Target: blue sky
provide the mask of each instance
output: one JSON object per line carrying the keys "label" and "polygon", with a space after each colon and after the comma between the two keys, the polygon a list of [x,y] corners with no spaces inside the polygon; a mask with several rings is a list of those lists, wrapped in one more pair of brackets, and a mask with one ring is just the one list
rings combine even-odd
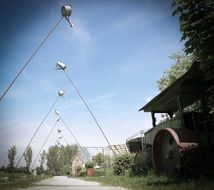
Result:
{"label": "blue sky", "polygon": [[[89,1],[85,0],[61,1],[47,0],[43,1],[23,0],[19,1],[11,0],[2,0],[0,8],[0,36],[1,40],[0,47],[0,90],[2,94],[16,74],[38,46],[50,29],[60,18],[60,6],[71,2],[73,11],[71,18],[74,27],[70,28],[66,20],[62,21],[13,86],[0,103],[0,166],[7,164],[7,150],[13,144],[17,146],[17,160],[57,96],[57,92],[62,89],[65,91],[65,100],[59,99],[55,108],[59,111],[82,146],[107,146],[105,140],[74,90],[63,72],[54,70],[57,61],[62,60],[67,66],[67,71],[92,110],[103,129],[111,144],[124,144],[127,138],[138,131],[152,127],[149,113],[138,112],[139,109],[158,93],[156,82],[167,68],[173,63],[169,57],[173,52],[182,52],[183,46],[180,42],[181,34],[179,30],[178,18],[172,16],[171,0],[160,1],[156,0],[147,0]],[[32,143],[35,157],[57,117],[52,111]],[[76,143],[59,121],[58,127],[62,129],[63,135],[72,143]],[[56,142],[57,134],[55,130],[46,145],[46,149]]]}

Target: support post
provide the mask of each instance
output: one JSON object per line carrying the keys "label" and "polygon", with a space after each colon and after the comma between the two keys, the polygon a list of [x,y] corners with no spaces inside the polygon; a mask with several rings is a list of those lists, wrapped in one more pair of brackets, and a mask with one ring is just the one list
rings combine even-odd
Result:
{"label": "support post", "polygon": [[185,128],[185,125],[183,116],[183,112],[180,101],[180,96],[178,95],[177,94],[176,99],[177,105],[179,113],[181,118],[182,128]]}
{"label": "support post", "polygon": [[155,112],[151,112],[152,117],[152,121],[153,127],[156,127],[156,123]]}

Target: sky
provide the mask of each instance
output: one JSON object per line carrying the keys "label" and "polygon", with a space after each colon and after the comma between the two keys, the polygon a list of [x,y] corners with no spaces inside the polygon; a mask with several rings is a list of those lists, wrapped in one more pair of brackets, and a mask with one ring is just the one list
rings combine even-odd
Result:
{"label": "sky", "polygon": [[[32,136],[56,99],[60,90],[65,90],[64,99],[60,98],[44,122],[31,144],[33,151],[33,161],[57,119],[54,109],[58,110],[81,146],[94,147],[106,147],[107,143],[98,128],[96,124],[68,80],[64,72],[55,69],[57,61],[61,61],[67,65],[66,71],[73,81],[88,104],[102,128],[110,143],[111,144],[124,144],[127,138],[140,130],[152,128],[150,113],[138,112],[140,108],[159,93],[156,82],[173,63],[169,56],[173,53],[182,51],[183,45],[180,41],[180,35],[178,17],[172,17],[171,0],[116,0],[101,1],[95,0],[57,0],[2,0],[0,8],[0,94],[2,95],[15,76],[54,25],[61,17],[60,9],[62,5],[72,4],[72,14],[70,19],[74,26],[71,28],[65,18],[61,21],[49,38],[40,49],[0,103],[0,166],[8,165],[7,152],[12,145],[17,145],[16,163]],[[71,144],[76,142],[60,120],[45,145],[45,149],[55,144],[58,137],[57,128],[62,130],[63,135]],[[22,159],[21,165],[25,164]]]}

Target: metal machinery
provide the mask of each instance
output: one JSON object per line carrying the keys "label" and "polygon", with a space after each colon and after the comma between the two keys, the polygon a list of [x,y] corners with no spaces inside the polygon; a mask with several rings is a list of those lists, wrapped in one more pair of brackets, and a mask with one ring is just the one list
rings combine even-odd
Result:
{"label": "metal machinery", "polygon": [[[150,163],[158,174],[163,173],[167,174],[169,177],[175,175],[178,169],[179,164],[187,155],[197,160],[202,160],[204,169],[211,168],[213,172],[214,148],[214,120],[213,107],[210,107],[208,101],[213,99],[213,94],[209,93],[210,86],[213,85],[213,81],[207,80],[199,68],[200,64],[196,62],[192,66],[189,71],[179,78],[172,84],[140,109],[139,111],[151,112],[153,128],[149,129],[139,137],[126,140],[129,151],[136,154],[135,159],[135,163],[139,165],[140,164],[146,166]],[[164,114],[167,116],[164,121],[157,124],[155,114],[158,113]],[[198,108],[199,108],[197,112],[191,108],[197,104]],[[212,101],[211,105],[214,105]]]}

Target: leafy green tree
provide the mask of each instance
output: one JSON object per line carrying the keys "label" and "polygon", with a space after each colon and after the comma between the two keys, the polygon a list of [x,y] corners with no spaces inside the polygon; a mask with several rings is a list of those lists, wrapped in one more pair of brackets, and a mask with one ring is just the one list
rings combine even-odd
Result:
{"label": "leafy green tree", "polygon": [[24,158],[26,163],[26,168],[27,172],[29,172],[31,163],[32,161],[33,152],[32,151],[32,147],[30,146],[28,146],[24,154]]}
{"label": "leafy green tree", "polygon": [[16,146],[13,145],[8,151],[8,157],[9,163],[9,167],[11,174],[11,179],[14,180],[14,163],[16,162],[14,162],[16,154],[17,151]]}
{"label": "leafy green tree", "polygon": [[[194,59],[192,53],[191,55],[187,55],[178,53],[175,53],[170,56],[170,57],[174,62],[174,63],[170,68],[166,70],[161,78],[157,81],[158,88],[161,92],[162,91],[170,85],[178,78],[188,71],[192,64]],[[184,111],[194,111],[199,112],[202,110],[202,106],[200,102],[201,101],[198,101],[184,109]],[[212,95],[208,96],[208,108],[210,113],[213,113],[214,111],[214,95],[210,94]]]}
{"label": "leafy green tree", "polygon": [[61,172],[62,174],[66,174],[70,173],[70,168],[71,160],[77,155],[78,151],[78,147],[75,145],[69,145],[65,146],[61,146],[60,153],[61,151],[61,159],[62,165]]}
{"label": "leafy green tree", "polygon": [[166,70],[161,78],[157,81],[158,87],[159,90],[162,91],[170,85],[178,78],[182,76],[182,75],[188,71],[192,64],[193,60],[193,55],[186,55],[178,53],[175,53],[170,56],[170,58],[175,62],[171,67],[171,68]]}
{"label": "leafy green tree", "polygon": [[46,152],[44,149],[40,155],[40,158],[39,163],[40,161],[40,165],[39,169],[40,173],[44,173],[44,166],[43,166],[46,160]]}
{"label": "leafy green tree", "polygon": [[55,175],[59,174],[61,166],[60,157],[59,149],[61,149],[57,146],[51,146],[48,151],[46,158],[47,158],[47,166],[50,171],[53,175]]}
{"label": "leafy green tree", "polygon": [[[214,0],[173,0],[172,6],[174,7],[173,15],[179,15],[180,30],[183,34],[181,40],[185,40],[185,52],[188,54],[193,54],[197,61],[201,62],[201,70],[206,74],[206,79],[214,81],[214,41]],[[214,92],[214,83],[210,90]]]}
{"label": "leafy green tree", "polygon": [[64,175],[68,173],[70,169],[70,164],[72,159],[76,156],[78,152],[78,148],[77,145],[68,145],[66,146],[52,146],[50,147],[46,156],[47,160],[47,166],[49,171],[54,175],[60,175],[64,174]]}
{"label": "leafy green tree", "polygon": [[93,159],[96,164],[100,166],[103,162],[104,164],[104,155],[100,152],[93,158],[95,159]]}
{"label": "leafy green tree", "polygon": [[[175,53],[170,56],[170,57],[174,62],[174,63],[170,68],[166,70],[161,78],[157,81],[158,88],[161,92],[162,91],[169,86],[180,77],[188,71],[192,64],[194,59],[193,56],[194,55],[188,55],[177,53]],[[185,108],[184,111],[188,111],[187,112],[191,111],[195,111],[197,112],[202,110],[200,101],[198,101],[193,104]],[[211,102],[212,98],[213,97],[209,97],[208,102],[208,107],[212,107],[213,103]]]}

